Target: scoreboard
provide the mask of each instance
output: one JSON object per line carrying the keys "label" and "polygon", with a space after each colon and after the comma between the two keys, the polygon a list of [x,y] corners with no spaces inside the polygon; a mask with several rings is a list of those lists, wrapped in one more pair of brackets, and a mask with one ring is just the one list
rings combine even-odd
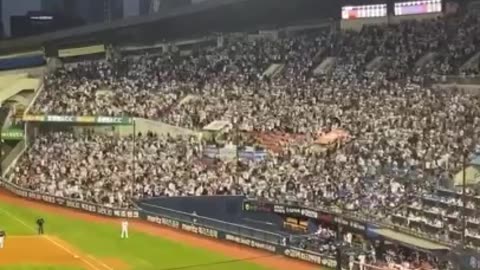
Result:
{"label": "scoreboard", "polygon": [[442,4],[441,0],[418,0],[420,1],[400,2],[394,4],[394,15],[411,15],[418,14],[433,13],[437,13],[442,11]]}
{"label": "scoreboard", "polygon": [[355,19],[362,18],[368,18],[383,17],[387,16],[387,4],[376,4],[374,5],[369,5],[347,6],[343,6],[342,9],[342,19],[345,20]]}

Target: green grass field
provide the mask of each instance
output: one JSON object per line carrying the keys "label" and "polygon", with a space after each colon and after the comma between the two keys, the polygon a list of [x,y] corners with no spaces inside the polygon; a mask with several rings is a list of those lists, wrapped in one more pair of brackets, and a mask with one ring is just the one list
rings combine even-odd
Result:
{"label": "green grass field", "polygon": [[[54,214],[0,202],[0,227],[7,232],[7,245],[8,243],[8,235],[31,235],[35,234],[33,229],[36,218],[41,216],[46,220],[45,229],[47,234],[60,238],[86,254],[90,254],[98,258],[117,258],[128,264],[128,269],[137,270],[153,270],[182,269],[205,270],[267,270],[252,262],[234,260],[228,257],[205,250],[190,246],[186,243],[173,242],[165,239],[130,230],[130,238],[126,240],[119,239],[120,228],[114,224],[104,224],[92,223],[70,217],[66,217]],[[77,269],[58,266],[19,265],[0,267],[1,270],[79,270]]]}

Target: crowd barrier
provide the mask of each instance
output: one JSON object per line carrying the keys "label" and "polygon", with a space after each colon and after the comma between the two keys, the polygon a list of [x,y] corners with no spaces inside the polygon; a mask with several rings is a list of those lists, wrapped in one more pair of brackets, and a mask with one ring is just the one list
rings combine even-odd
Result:
{"label": "crowd barrier", "polygon": [[251,247],[272,253],[277,254],[323,266],[324,267],[335,269],[337,265],[336,259],[331,256],[327,256],[314,252],[284,245],[282,235],[237,224],[225,222],[219,220],[203,217],[188,213],[162,207],[157,207],[155,213],[141,209],[132,210],[128,209],[117,209],[71,199],[64,198],[45,194],[35,191],[25,189],[5,181],[0,181],[1,185],[6,189],[14,194],[21,197],[53,204],[97,214],[113,217],[139,219],[195,234]]}

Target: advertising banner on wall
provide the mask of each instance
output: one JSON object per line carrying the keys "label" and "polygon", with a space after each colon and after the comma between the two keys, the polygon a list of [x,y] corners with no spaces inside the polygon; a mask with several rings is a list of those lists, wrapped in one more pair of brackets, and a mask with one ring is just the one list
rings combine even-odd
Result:
{"label": "advertising banner on wall", "polygon": [[46,122],[69,123],[75,123],[98,124],[102,124],[123,125],[129,125],[133,123],[133,118],[125,117],[120,117],[98,116],[76,116],[54,115],[26,115],[23,117],[23,121],[28,122]]}

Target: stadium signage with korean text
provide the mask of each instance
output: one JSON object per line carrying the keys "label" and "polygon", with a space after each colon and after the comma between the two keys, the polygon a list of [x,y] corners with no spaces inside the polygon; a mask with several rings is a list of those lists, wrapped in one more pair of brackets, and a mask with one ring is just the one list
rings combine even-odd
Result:
{"label": "stadium signage with korean text", "polygon": [[225,240],[248,246],[255,248],[261,249],[275,253],[277,248],[273,245],[243,237],[230,234],[227,233],[225,236]]}
{"label": "stadium signage with korean text", "polygon": [[135,210],[116,209],[90,203],[81,202],[71,199],[64,198],[41,193],[22,189],[10,183],[2,182],[2,183],[7,189],[20,196],[36,200],[68,207],[71,208],[78,209],[98,214],[116,217],[135,218],[139,218],[139,212]]}
{"label": "stadium signage with korean text", "polygon": [[273,210],[276,213],[285,214],[286,212],[286,210],[284,206],[282,205],[274,205]]}
{"label": "stadium signage with korean text", "polygon": [[72,116],[63,116],[51,115],[47,115],[45,121],[48,122],[74,122],[76,121],[76,117]]}
{"label": "stadium signage with korean text", "polygon": [[318,212],[308,209],[301,209],[301,215],[307,217],[315,219],[318,219],[319,215]]}
{"label": "stadium signage with korean text", "polygon": [[429,13],[440,13],[442,10],[442,0],[420,0],[418,1],[400,2],[394,3],[394,13],[396,16],[407,15],[428,14]]}
{"label": "stadium signage with korean text", "polygon": [[180,228],[180,224],[179,222],[168,218],[154,216],[148,215],[147,214],[146,219],[147,221],[158,224],[167,226],[173,228],[177,229]]}
{"label": "stadium signage with korean text", "polygon": [[182,230],[197,234],[214,238],[219,238],[219,232],[216,230],[208,228],[201,226],[191,224],[187,224],[183,223],[181,226],[181,228]]}
{"label": "stadium signage with korean text", "polygon": [[[116,124],[120,124],[125,122],[124,118],[118,117],[108,117],[98,116],[96,122],[101,123]],[[129,120],[125,121],[128,122],[128,121]]]}
{"label": "stadium signage with korean text", "polygon": [[296,207],[286,206],[285,209],[285,213],[288,214],[300,215],[302,211],[301,211],[302,209],[298,207]]}
{"label": "stadium signage with korean text", "polygon": [[287,214],[300,215],[306,217],[317,219],[319,215],[317,214],[319,213],[313,210],[303,208],[295,207],[280,205],[274,205],[273,208],[273,212],[281,214]]}
{"label": "stadium signage with korean text", "polygon": [[342,9],[342,13],[341,15],[343,20],[359,19],[366,18],[386,17],[387,15],[387,4],[375,4],[373,5],[365,5],[347,6],[343,6]]}
{"label": "stadium signage with korean text", "polygon": [[335,258],[331,257],[323,257],[319,255],[295,249],[291,249],[287,248],[284,251],[284,255],[285,255],[292,258],[298,259],[312,263],[313,263],[327,267],[334,268],[336,268],[337,264]]}
{"label": "stadium signage with korean text", "polygon": [[95,123],[95,117],[91,116],[80,116],[76,118],[77,122],[82,123]]}
{"label": "stadium signage with korean text", "polygon": [[256,201],[249,200],[244,202],[244,209],[247,211],[256,211],[271,212],[279,214],[294,215],[303,217],[316,219],[327,223],[331,223],[338,224],[351,229],[362,231],[366,231],[366,224],[356,221],[352,219],[341,216],[341,213],[331,213],[327,211],[319,211],[312,209],[294,206],[289,206],[280,204],[276,204],[264,202]]}
{"label": "stadium signage with korean text", "polygon": [[344,226],[348,228],[364,231],[366,230],[366,225],[352,220],[348,220],[342,217],[338,217],[338,216],[334,218],[334,223]]}
{"label": "stadium signage with korean text", "polygon": [[132,123],[133,119],[128,117],[119,117],[97,116],[73,116],[51,115],[26,115],[23,117],[23,121],[30,122],[48,122],[71,123],[88,123],[107,124],[128,125]]}
{"label": "stadium signage with korean text", "polygon": [[12,129],[7,129],[3,131],[2,130],[1,136],[2,140],[20,140],[24,138],[24,134],[23,130],[19,129],[11,128]]}
{"label": "stadium signage with korean text", "polygon": [[274,211],[273,206],[269,204],[255,203],[251,203],[247,201],[243,203],[245,204],[244,205],[243,209],[246,211],[259,211],[268,212],[272,212]]}

